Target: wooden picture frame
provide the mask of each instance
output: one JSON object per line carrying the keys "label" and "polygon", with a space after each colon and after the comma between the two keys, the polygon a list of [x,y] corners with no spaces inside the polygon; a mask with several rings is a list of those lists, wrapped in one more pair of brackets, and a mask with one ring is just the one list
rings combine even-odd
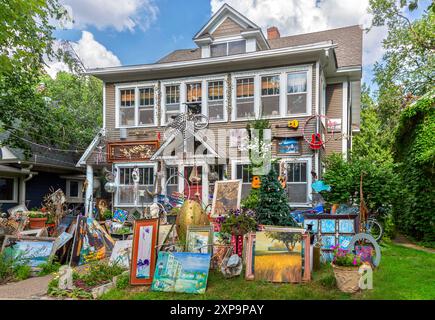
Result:
{"label": "wooden picture frame", "polygon": [[[213,227],[212,225],[208,226],[191,226],[189,225],[187,229],[186,238],[186,252],[199,253],[208,253],[212,254],[213,248]],[[193,242],[194,240],[195,242],[194,236],[195,232],[197,234],[202,233],[207,239],[207,244],[205,250],[203,246],[197,248]]]}
{"label": "wooden picture frame", "polygon": [[244,237],[246,237],[245,242],[246,243],[245,248],[246,248],[245,253],[245,280],[254,280],[254,253],[255,239],[256,235],[255,232],[250,232]]}
{"label": "wooden picture frame", "polygon": [[141,141],[119,142],[109,142],[107,145],[107,163],[121,162],[125,162],[140,161],[149,160],[154,153],[158,150],[159,146],[159,140],[154,140],[150,141]]}
{"label": "wooden picture frame", "polygon": [[145,219],[135,220],[133,230],[133,237],[132,254],[130,272],[130,285],[148,285],[152,283],[155,269],[156,259],[156,248],[158,239],[158,230],[159,218],[154,219]]}
{"label": "wooden picture frame", "polygon": [[238,209],[240,206],[242,187],[242,180],[225,180],[223,181],[216,181],[215,184],[214,193],[211,212],[212,212],[211,217],[217,217],[220,215],[224,215],[226,211],[233,209],[234,210]]}
{"label": "wooden picture frame", "polygon": [[[50,242],[51,244],[50,252],[46,261],[46,262],[50,262],[53,258],[56,251],[55,242],[56,238],[49,237],[45,237],[23,236],[17,236],[7,235],[4,239],[2,246],[2,252],[8,247],[11,240],[17,242],[15,243],[24,241],[37,243],[40,242]],[[38,269],[38,265],[45,263],[45,262],[41,260],[41,261],[42,262],[37,265],[33,265],[33,263],[30,264],[31,268],[34,269]],[[33,259],[29,259],[29,261],[31,260]]]}

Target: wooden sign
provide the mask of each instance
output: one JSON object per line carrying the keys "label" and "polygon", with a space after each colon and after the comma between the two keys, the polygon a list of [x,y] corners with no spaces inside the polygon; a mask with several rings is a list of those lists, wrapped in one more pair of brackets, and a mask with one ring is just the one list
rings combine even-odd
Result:
{"label": "wooden sign", "polygon": [[108,143],[108,162],[142,161],[150,159],[152,155],[156,152],[159,146],[159,141],[135,141],[133,142],[124,142]]}

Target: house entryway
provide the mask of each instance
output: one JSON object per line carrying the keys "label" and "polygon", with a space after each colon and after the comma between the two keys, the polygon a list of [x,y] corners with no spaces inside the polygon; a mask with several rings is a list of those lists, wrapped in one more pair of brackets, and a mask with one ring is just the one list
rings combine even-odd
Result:
{"label": "house entryway", "polygon": [[[202,170],[202,166],[184,166],[184,176],[188,181],[184,180],[184,192],[185,196],[192,200],[202,200],[202,189],[203,179]],[[190,185],[190,195],[189,192],[189,187]],[[187,183],[189,183],[188,187]]]}

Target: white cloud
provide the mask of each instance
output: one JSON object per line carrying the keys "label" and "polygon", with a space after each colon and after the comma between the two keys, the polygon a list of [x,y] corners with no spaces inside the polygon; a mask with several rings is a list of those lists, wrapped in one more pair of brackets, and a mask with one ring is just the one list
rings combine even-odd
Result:
{"label": "white cloud", "polygon": [[[278,27],[282,36],[311,32],[358,24],[368,27],[370,25],[371,17],[367,12],[368,4],[369,0],[256,0],[211,0],[212,13],[215,13],[225,2],[246,16],[265,30],[272,25]],[[386,27],[382,27],[371,30],[367,35],[364,31],[363,56],[363,65],[368,68],[376,61],[381,58],[383,51],[381,42],[386,35]]]}
{"label": "white cloud", "polygon": [[137,28],[144,30],[148,29],[153,22],[156,21],[159,11],[158,7],[153,0],[65,0],[60,0],[68,11],[74,22],[70,27],[82,29],[92,25],[101,30],[107,28],[112,27],[118,31],[122,31],[126,30],[133,31]]}
{"label": "white cloud", "polygon": [[[87,31],[83,31],[81,39],[76,43],[71,43],[72,47],[84,65],[87,69],[92,68],[100,68],[113,66],[117,66],[121,65],[121,63],[117,56],[100,43],[94,39],[93,34]],[[57,61],[53,61],[51,62],[47,62],[48,66],[47,71],[51,77],[55,77],[58,71],[69,71],[68,67],[65,63]]]}

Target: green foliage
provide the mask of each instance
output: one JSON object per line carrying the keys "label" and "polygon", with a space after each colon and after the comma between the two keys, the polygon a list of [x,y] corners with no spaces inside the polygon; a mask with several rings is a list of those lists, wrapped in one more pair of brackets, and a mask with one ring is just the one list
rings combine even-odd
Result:
{"label": "green foliage", "polygon": [[1,252],[0,253],[0,284],[1,284],[5,283],[14,278],[14,270],[16,266],[17,262],[13,255],[11,254],[9,250],[5,250]]}
{"label": "green foliage", "polygon": [[15,278],[18,280],[23,280],[27,279],[31,276],[31,272],[32,270],[30,266],[22,264],[15,267],[14,270]]}
{"label": "green foliage", "polygon": [[336,266],[351,267],[357,267],[361,265],[362,264],[361,257],[352,253],[347,250],[343,249],[338,246],[334,246],[333,249],[333,262]]}
{"label": "green foliage", "polygon": [[105,220],[109,220],[112,219],[113,215],[112,211],[108,209],[106,209],[103,214],[103,217],[101,217]]}
{"label": "green foliage", "polygon": [[55,261],[50,261],[40,265],[39,268],[42,270],[40,270],[38,275],[41,276],[43,276],[57,272],[61,266],[61,265],[59,262]]}
{"label": "green foliage", "polygon": [[87,272],[83,274],[79,274],[75,282],[76,286],[79,282],[85,286],[83,287],[91,287],[108,282],[112,280],[114,276],[120,275],[125,270],[122,266],[115,264],[111,265],[106,262],[98,261],[89,264],[89,268]]}
{"label": "green foliage", "polygon": [[30,213],[29,211],[28,217],[31,218],[43,218],[47,217],[47,214],[43,212],[37,211],[31,211]]}
{"label": "green foliage", "polygon": [[252,188],[249,194],[246,198],[241,201],[241,207],[245,209],[249,209],[254,210],[258,207],[259,201],[259,189]]}
{"label": "green foliage", "polygon": [[261,177],[261,185],[259,193],[259,203],[256,212],[256,218],[259,224],[283,226],[297,226],[290,215],[290,207],[288,204],[288,197],[278,180],[278,176],[273,166],[272,167],[268,174]]}
{"label": "green foliage", "polygon": [[128,287],[130,283],[130,278],[128,273],[122,273],[118,278],[116,284],[116,288],[122,290]]}
{"label": "green foliage", "polygon": [[228,212],[227,211],[227,215],[222,217],[218,220],[221,224],[221,232],[228,234],[235,235],[242,235],[256,230],[257,224],[253,210],[240,210],[238,209],[234,211],[232,210]]}

